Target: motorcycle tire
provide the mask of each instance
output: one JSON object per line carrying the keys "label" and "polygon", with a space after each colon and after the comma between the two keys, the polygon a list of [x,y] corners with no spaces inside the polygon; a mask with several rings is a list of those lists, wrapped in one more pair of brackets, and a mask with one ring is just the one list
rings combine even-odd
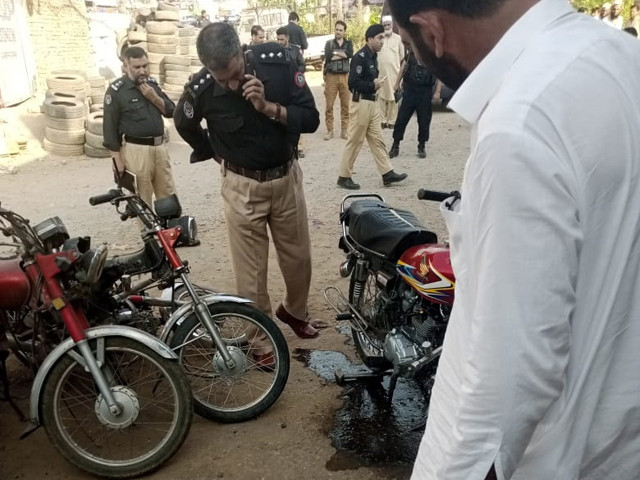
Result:
{"label": "motorcycle tire", "polygon": [[[372,319],[365,313],[372,308],[371,303],[376,301],[377,290],[374,272],[368,270],[366,279],[361,286],[363,291],[357,299],[354,299],[357,285],[357,281],[354,274],[351,274],[349,288],[349,301],[369,323]],[[393,367],[383,355],[375,355],[371,350],[366,347],[366,340],[364,334],[352,326],[351,333],[357,354],[362,361],[364,365],[373,371],[382,372],[387,370]]]}
{"label": "motorcycle tire", "polygon": [[[191,384],[194,397],[194,411],[205,418],[224,423],[235,423],[250,420],[265,412],[280,397],[288,379],[290,364],[288,348],[284,335],[272,319],[251,305],[228,302],[209,304],[209,311],[236,364],[232,370],[226,367],[213,342],[194,312],[175,328],[169,345],[177,354]],[[255,352],[273,350],[275,363],[272,367],[255,357]]]}
{"label": "motorcycle tire", "polygon": [[[178,362],[163,357],[142,343],[124,337],[105,337],[104,342],[105,365],[113,384],[112,391],[124,411],[120,416],[112,417],[98,391],[92,376],[69,355],[64,355],[53,366],[45,382],[41,399],[41,417],[46,431],[54,447],[74,465],[94,475],[110,478],[129,478],[151,473],[175,455],[185,440],[191,426],[193,405],[189,384]],[[91,346],[95,350],[97,341],[92,339]]]}

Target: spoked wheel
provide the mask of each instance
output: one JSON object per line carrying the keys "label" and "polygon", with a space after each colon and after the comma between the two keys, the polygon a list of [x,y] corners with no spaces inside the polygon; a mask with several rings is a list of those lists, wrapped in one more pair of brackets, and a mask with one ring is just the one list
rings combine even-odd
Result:
{"label": "spoked wheel", "polygon": [[234,363],[231,367],[226,363],[207,332],[194,313],[178,326],[172,337],[170,345],[177,354],[191,384],[194,397],[195,412],[206,418],[226,423],[241,422],[254,418],[268,409],[280,396],[287,382],[290,365],[289,353],[285,338],[276,324],[267,316],[252,306],[227,302],[209,304],[209,311]]}
{"label": "spoked wheel", "polygon": [[[350,279],[349,296],[349,300],[370,325],[375,325],[376,321],[376,317],[379,313],[377,303],[379,291],[376,285],[376,280],[373,272],[367,271],[366,280],[361,283],[356,280],[353,274]],[[367,335],[352,326],[351,331],[357,353],[365,365],[372,370],[377,371],[384,371],[391,368],[391,364],[386,360],[383,354],[383,343],[373,335]]]}
{"label": "spoked wheel", "polygon": [[65,355],[54,365],[43,387],[42,402],[42,417],[44,426],[54,446],[71,462],[82,469],[99,476],[114,478],[127,478],[146,474],[156,469],[173,456],[184,442],[191,426],[192,412],[192,399],[189,385],[178,363],[163,357],[138,341],[120,337],[108,337],[90,341],[94,351],[98,348],[97,356],[104,352],[104,371],[114,396],[122,411],[117,416],[111,412],[90,374],[71,356]]}
{"label": "spoked wheel", "polygon": [[[191,302],[192,300],[187,289],[183,284],[178,285],[173,292],[173,300],[177,302]],[[198,284],[193,284],[193,287],[199,297],[204,297],[204,296],[216,293],[215,291],[210,288],[197,285]],[[168,307],[160,307],[160,315],[164,322],[168,321],[172,314],[175,309]]]}

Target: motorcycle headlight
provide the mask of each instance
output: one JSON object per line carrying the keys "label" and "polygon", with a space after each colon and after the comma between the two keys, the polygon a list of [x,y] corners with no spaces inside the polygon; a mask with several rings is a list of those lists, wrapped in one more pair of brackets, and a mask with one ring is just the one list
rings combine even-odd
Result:
{"label": "motorcycle headlight", "polygon": [[197,234],[197,226],[195,218],[191,216],[183,216],[176,219],[172,219],[168,221],[168,227],[181,227],[181,232],[179,238],[179,242],[184,245],[195,245],[198,243]]}

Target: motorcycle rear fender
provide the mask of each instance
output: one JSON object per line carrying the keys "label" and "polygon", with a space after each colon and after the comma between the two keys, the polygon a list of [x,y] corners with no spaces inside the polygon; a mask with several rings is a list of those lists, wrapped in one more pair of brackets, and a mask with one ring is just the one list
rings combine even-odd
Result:
{"label": "motorcycle rear fender", "polygon": [[[173,331],[177,326],[181,325],[184,320],[192,314],[195,314],[194,309],[194,304],[191,301],[176,310],[165,324],[163,327],[159,337],[161,341],[166,342]],[[206,295],[200,299],[207,306],[217,303],[224,302],[228,302],[241,304],[252,303],[252,301],[248,299],[232,295],[215,293],[217,294]]]}
{"label": "motorcycle rear fender", "polygon": [[[40,426],[40,399],[44,383],[51,369],[57,362],[60,359],[74,349],[75,345],[72,338],[69,337],[53,349],[45,359],[38,371],[34,380],[30,396],[30,424],[20,437],[24,438]],[[151,349],[163,357],[172,360],[178,360],[177,356],[170,348],[155,337],[143,331],[131,327],[125,326],[104,325],[87,329],[84,333],[88,340],[107,337],[123,337],[138,341]]]}

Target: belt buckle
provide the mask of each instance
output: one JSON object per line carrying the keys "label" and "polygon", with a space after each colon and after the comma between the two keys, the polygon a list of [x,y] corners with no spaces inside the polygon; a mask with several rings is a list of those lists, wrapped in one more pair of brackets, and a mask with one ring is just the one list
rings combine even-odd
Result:
{"label": "belt buckle", "polygon": [[163,142],[163,136],[159,136],[157,137],[153,137],[153,144],[154,146],[158,146],[162,144]]}

